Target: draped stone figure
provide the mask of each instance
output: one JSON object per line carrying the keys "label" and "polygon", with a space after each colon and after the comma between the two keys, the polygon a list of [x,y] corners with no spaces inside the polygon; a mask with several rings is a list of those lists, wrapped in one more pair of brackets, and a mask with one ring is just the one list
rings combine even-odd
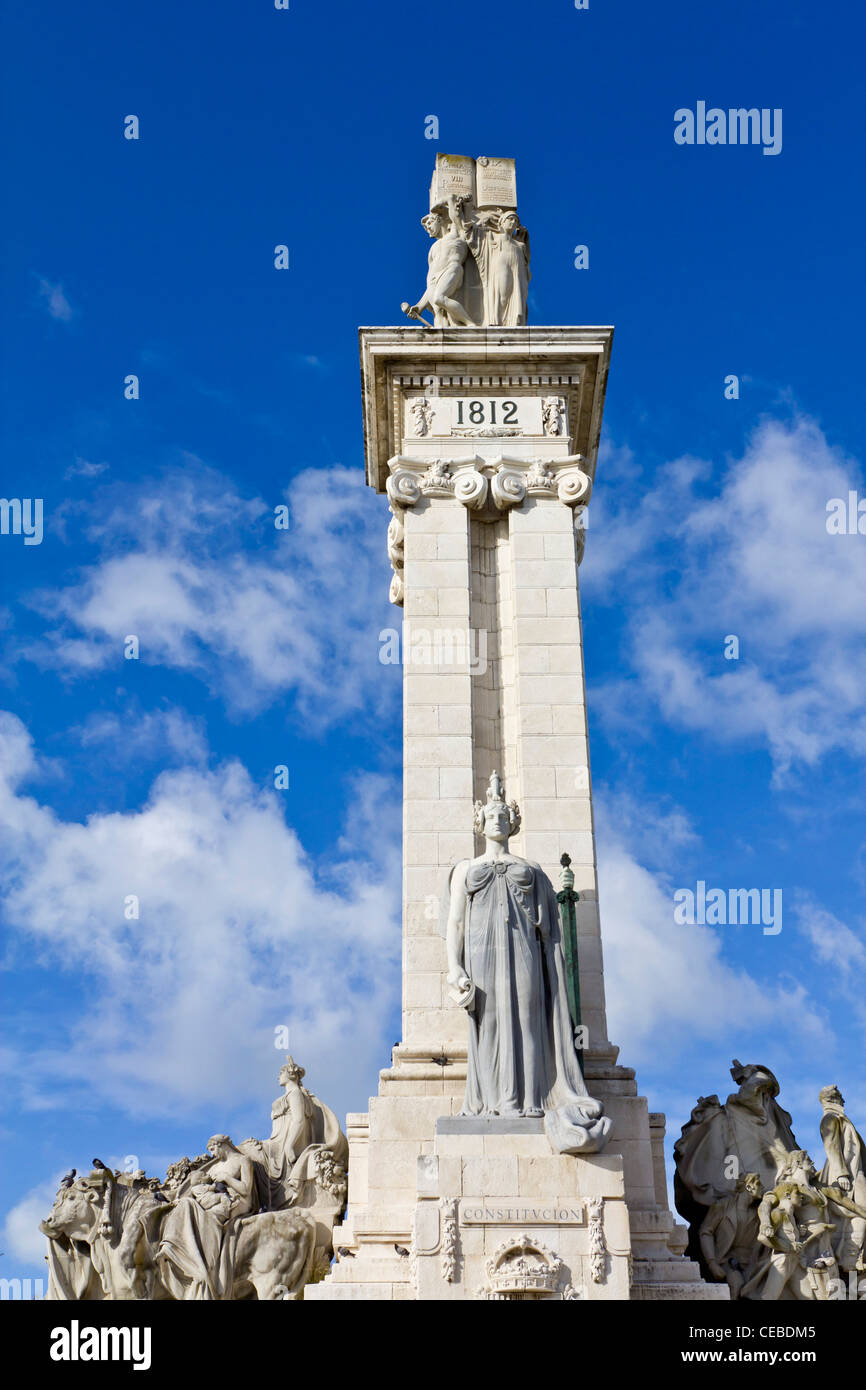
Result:
{"label": "draped stone figure", "polygon": [[[704,1209],[734,1191],[738,1173],[753,1172],[759,1175],[764,1192],[774,1185],[778,1171],[788,1153],[798,1147],[791,1128],[791,1116],[778,1105],[779,1083],[768,1067],[755,1064],[742,1065],[735,1058],[730,1071],[739,1088],[721,1107],[716,1096],[701,1099],[674,1146],[676,1165],[675,1191],[678,1210],[691,1221],[703,1221]],[[736,1173],[725,1161],[729,1155],[736,1159]]]}
{"label": "draped stone figure", "polygon": [[471,217],[464,216],[463,202],[458,198],[455,202],[455,222],[458,232],[466,241],[478,267],[483,289],[484,324],[496,326],[519,326],[527,323],[527,306],[529,273],[529,238],[527,229],[521,226],[517,213],[511,209],[479,213]]}
{"label": "draped stone figure", "polygon": [[[844,1100],[837,1086],[833,1085],[821,1089],[819,1097],[823,1112],[819,1128],[827,1159],[820,1174],[820,1183],[866,1212],[866,1144],[845,1112]],[[832,1243],[839,1267],[844,1271],[866,1272],[866,1216],[852,1213],[847,1219],[837,1220]]]}
{"label": "draped stone figure", "polygon": [[330,1182],[344,1185],[349,1147],[334,1112],[301,1084],[306,1071],[288,1055],[277,1079],[285,1091],[272,1105],[272,1133],[267,1141],[250,1138],[239,1145],[239,1149],[257,1162],[261,1203],[274,1211],[303,1200],[305,1184],[315,1179],[328,1191]]}
{"label": "draped stone figure", "polygon": [[491,776],[486,804],[476,803],[476,827],[485,839],[485,852],[473,859],[459,862],[452,871],[446,939],[452,999],[466,1008],[469,1018],[467,1078],[463,1115],[542,1117],[553,1147],[560,1152],[597,1152],[606,1142],[611,1122],[587,1091],[575,1046],[555,889],[539,866],[508,853],[508,840],[520,825],[517,804],[507,805],[498,773]]}
{"label": "draped stone figure", "polygon": [[226,1135],[212,1136],[207,1146],[214,1160],[196,1173],[189,1188],[179,1199],[165,1221],[157,1254],[157,1265],[164,1284],[172,1298],[178,1300],[227,1300],[232,1296],[234,1240],[237,1219],[256,1209],[255,1175],[252,1161],[240,1152]]}

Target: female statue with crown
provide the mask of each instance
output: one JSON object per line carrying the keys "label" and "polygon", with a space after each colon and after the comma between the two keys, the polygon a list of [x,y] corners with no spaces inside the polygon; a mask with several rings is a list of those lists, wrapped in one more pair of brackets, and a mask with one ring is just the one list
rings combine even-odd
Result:
{"label": "female statue with crown", "polygon": [[475,826],[485,842],[484,853],[455,865],[450,878],[450,906],[446,934],[451,997],[469,1012],[469,1040],[464,1115],[543,1117],[552,1146],[560,1152],[594,1152],[603,1148],[612,1122],[602,1116],[602,1105],[588,1095],[574,1041],[556,892],[540,866],[508,852],[508,842],[521,823],[517,803],[506,803],[502,781],[494,771],[488,787],[486,804],[475,802]]}

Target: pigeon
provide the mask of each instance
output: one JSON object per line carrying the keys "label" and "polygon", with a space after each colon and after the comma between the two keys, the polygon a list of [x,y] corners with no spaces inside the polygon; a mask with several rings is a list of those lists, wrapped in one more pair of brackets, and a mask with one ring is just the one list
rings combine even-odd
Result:
{"label": "pigeon", "polygon": [[441,1067],[447,1066],[449,1062],[449,1058],[444,1055],[440,1055],[431,1057],[431,1061],[435,1064]]}
{"label": "pigeon", "polygon": [[355,1254],[347,1248],[340,1245],[337,1249],[337,1253],[340,1258],[355,1258]]}
{"label": "pigeon", "polygon": [[410,1251],[399,1244],[395,1244],[394,1248],[397,1254],[402,1257],[409,1257]]}
{"label": "pigeon", "polygon": [[160,1190],[155,1190],[153,1193],[153,1200],[158,1203],[168,1203],[168,1199]]}
{"label": "pigeon", "polygon": [[68,1188],[73,1184],[77,1171],[74,1167],[69,1172],[64,1175],[60,1182],[60,1186],[64,1188]]}
{"label": "pigeon", "polygon": [[92,1166],[94,1170],[103,1171],[107,1171],[107,1166],[98,1158],[94,1158],[92,1161]]}
{"label": "pigeon", "polygon": [[213,1185],[213,1191],[222,1194],[227,1194],[229,1190],[225,1182],[221,1181],[216,1181]]}

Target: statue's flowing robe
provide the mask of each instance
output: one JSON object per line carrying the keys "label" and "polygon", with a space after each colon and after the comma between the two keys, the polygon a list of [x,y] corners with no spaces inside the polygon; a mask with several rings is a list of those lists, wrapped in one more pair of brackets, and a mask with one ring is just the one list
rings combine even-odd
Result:
{"label": "statue's flowing robe", "polygon": [[498,231],[476,220],[466,228],[466,239],[478,268],[483,288],[484,320],[486,325],[507,326],[524,325],[527,321],[527,302],[529,274],[528,263],[528,245],[515,239],[510,233]]}
{"label": "statue's flowing robe", "polygon": [[[695,1215],[679,1199],[681,1188],[697,1205],[707,1207],[734,1191],[737,1173],[757,1172],[766,1191],[774,1187],[780,1170],[789,1152],[798,1148],[791,1126],[791,1117],[768,1093],[752,1104],[745,1104],[738,1094],[731,1094],[723,1107],[716,1109],[705,1119],[687,1124],[674,1146],[677,1170],[676,1185],[678,1210],[692,1221]],[[729,1162],[731,1155],[738,1159],[736,1170]]]}
{"label": "statue's flowing robe", "polygon": [[237,1218],[249,1210],[249,1203],[239,1202],[227,1222],[220,1221],[213,1213],[200,1206],[193,1194],[188,1192],[169,1214],[163,1227],[158,1259],[160,1275],[172,1298],[177,1300],[216,1301],[232,1299],[234,1252],[238,1230]]}
{"label": "statue's flowing robe", "polygon": [[301,1086],[299,1090],[300,1105],[294,1113],[287,1097],[279,1097],[272,1107],[272,1132],[268,1141],[248,1140],[238,1147],[254,1161],[259,1205],[272,1210],[279,1210],[296,1200],[306,1181],[314,1179],[316,1171],[316,1155],[323,1149],[328,1150],[335,1161],[346,1167],[348,1158],[348,1146],[336,1116],[331,1109]]}
{"label": "statue's flowing robe", "polygon": [[470,1014],[467,1080],[463,1114],[506,1114],[528,1110],[545,1111],[585,1102],[587,1093],[576,1049],[569,1010],[566,971],[556,897],[551,883],[538,865],[521,860],[469,863],[466,869],[467,917],[464,942],[464,967],[476,990]]}

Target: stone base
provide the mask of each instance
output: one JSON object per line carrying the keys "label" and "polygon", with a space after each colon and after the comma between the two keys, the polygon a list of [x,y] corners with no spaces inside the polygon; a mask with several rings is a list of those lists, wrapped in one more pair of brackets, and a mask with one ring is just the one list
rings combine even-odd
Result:
{"label": "stone base", "polygon": [[335,1263],[325,1281],[306,1288],[305,1299],[316,1301],[339,1299],[453,1301],[727,1299],[727,1286],[703,1283],[697,1265],[685,1258],[686,1228],[676,1222],[668,1207],[663,1153],[664,1117],[650,1113],[637,1093],[632,1070],[617,1066],[615,1048],[586,1058],[587,1081],[615,1124],[605,1152],[579,1157],[554,1153],[540,1118],[461,1116],[466,1066],[453,1049],[445,1067],[398,1048],[367,1114],[349,1115],[346,1127],[350,1145],[349,1206],[343,1225],[334,1230]]}

